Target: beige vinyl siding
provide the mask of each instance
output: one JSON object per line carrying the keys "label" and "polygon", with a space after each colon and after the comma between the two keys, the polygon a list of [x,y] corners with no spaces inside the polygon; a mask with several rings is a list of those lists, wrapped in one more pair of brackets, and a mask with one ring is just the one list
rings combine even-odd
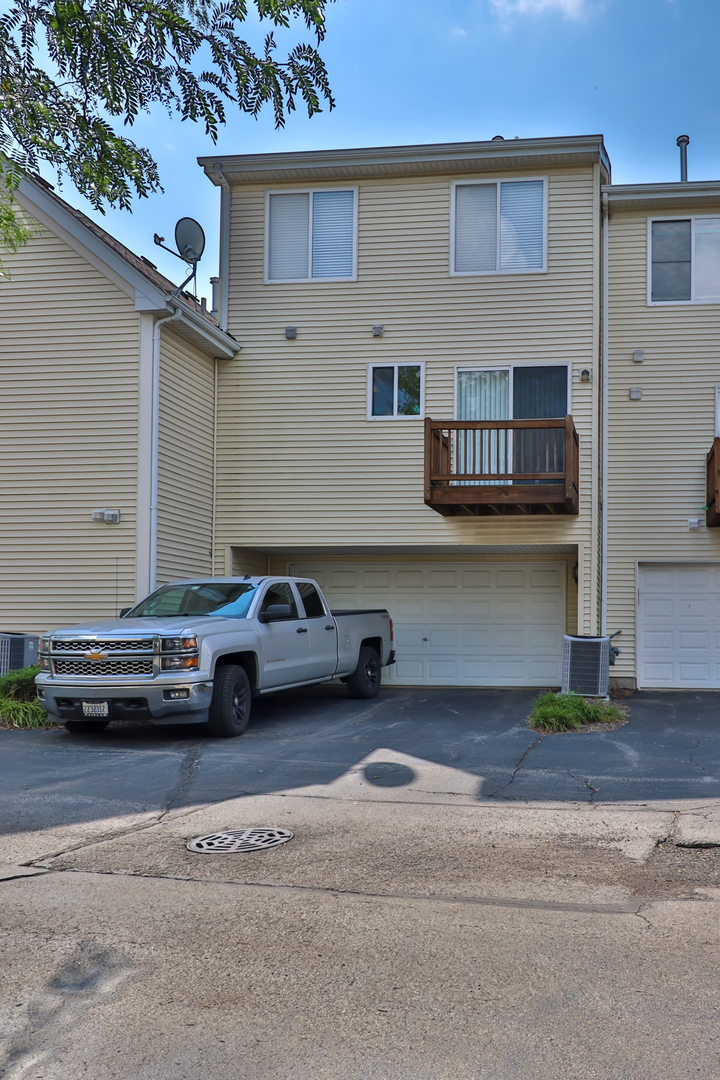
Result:
{"label": "beige vinyl siding", "polygon": [[[359,186],[358,282],[263,284],[265,186],[238,187],[233,190],[229,329],[243,346],[240,363],[221,367],[219,397],[217,543],[261,550],[321,545],[378,547],[413,543],[433,546],[578,544],[584,547],[582,621],[587,633],[595,629],[597,565],[592,506],[597,480],[594,450],[598,382],[580,383],[580,370],[598,368],[598,176],[593,167],[549,173],[548,274],[450,277],[450,177],[363,181]],[[425,413],[437,419],[454,417],[455,367],[526,362],[572,364],[572,411],[581,441],[581,516],[445,519],[423,504],[423,419],[366,420],[368,364],[423,361],[425,365]],[[297,340],[285,340],[284,326],[297,326]],[[372,323],[384,324],[383,338],[371,337]]]}
{"label": "beige vinyl siding", "polygon": [[157,584],[212,572],[211,561],[213,488],[214,361],[170,329],[165,327],[161,332],[159,418]]}
{"label": "beige vinyl siding", "polygon": [[[139,322],[134,301],[48,230],[38,226],[36,235],[15,255],[2,255],[13,280],[0,280],[0,474],[2,481],[0,541],[0,629],[35,631],[113,613],[133,600],[135,587]],[[121,523],[112,526],[90,520],[93,508],[120,509]]]}
{"label": "beige vinyl siding", "polygon": [[[671,211],[611,211],[610,239],[609,352],[608,632],[622,629],[621,654],[612,673],[615,677],[636,678],[635,636],[637,601],[636,563],[720,561],[720,529],[705,529],[705,460],[715,434],[715,389],[720,383],[720,304],[648,306],[647,301],[647,217],[681,218],[689,215],[675,208]],[[629,401],[630,386],[642,386],[642,401]],[[688,531],[688,518],[700,518],[701,528],[696,532]],[[633,362],[633,349],[645,349],[644,363]],[[720,214],[720,207],[703,212]]]}
{"label": "beige vinyl siding", "polygon": [[[231,562],[230,571],[233,576],[243,576],[247,574],[254,576],[265,576],[268,571],[268,557],[264,554],[239,548],[231,548]],[[285,573],[284,569],[275,572]]]}

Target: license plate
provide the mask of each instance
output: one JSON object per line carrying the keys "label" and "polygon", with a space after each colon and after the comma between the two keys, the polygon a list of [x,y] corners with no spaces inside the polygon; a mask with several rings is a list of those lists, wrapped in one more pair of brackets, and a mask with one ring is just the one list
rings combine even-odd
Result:
{"label": "license plate", "polygon": [[85,701],[82,703],[83,707],[83,716],[94,716],[109,717],[109,705],[107,701],[99,702],[87,702]]}

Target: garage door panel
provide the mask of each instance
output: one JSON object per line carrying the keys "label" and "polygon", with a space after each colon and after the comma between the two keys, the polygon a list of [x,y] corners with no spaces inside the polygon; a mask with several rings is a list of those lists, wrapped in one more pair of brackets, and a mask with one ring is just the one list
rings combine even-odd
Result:
{"label": "garage door panel", "polygon": [[387,682],[408,685],[460,685],[559,686],[565,616],[566,564],[525,563],[512,565],[425,564],[410,567],[391,563],[332,566],[327,563],[297,563],[291,568],[295,575],[314,578],[323,585],[332,609],[387,607],[394,621],[397,663],[383,673]]}
{"label": "garage door panel", "polygon": [[720,566],[713,564],[691,566],[677,564],[664,567],[640,565],[638,576],[640,600],[638,611],[638,683],[641,687],[720,688]]}

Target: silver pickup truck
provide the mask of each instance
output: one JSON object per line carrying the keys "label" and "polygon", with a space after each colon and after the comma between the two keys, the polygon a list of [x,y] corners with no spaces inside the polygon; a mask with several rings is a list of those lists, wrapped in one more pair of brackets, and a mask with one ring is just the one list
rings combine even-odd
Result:
{"label": "silver pickup truck", "polygon": [[248,577],[199,579],[166,584],[117,619],[62,628],[43,635],[39,651],[40,673],[36,678],[37,696],[48,712],[48,719],[78,733],[103,730],[112,719],[143,720],[154,724],[207,723],[211,735],[240,736],[247,727],[253,697],[284,689],[338,679],[346,683],[351,697],[373,698],[380,688],[381,668],[395,662],[392,621],[385,610],[331,612],[316,582],[304,578]]}

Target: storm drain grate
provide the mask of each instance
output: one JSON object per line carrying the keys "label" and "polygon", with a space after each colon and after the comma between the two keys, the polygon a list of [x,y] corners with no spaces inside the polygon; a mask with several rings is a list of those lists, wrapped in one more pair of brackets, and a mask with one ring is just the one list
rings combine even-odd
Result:
{"label": "storm drain grate", "polygon": [[198,853],[235,853],[269,849],[285,843],[292,839],[294,835],[290,830],[275,828],[248,828],[246,829],[216,832],[194,839],[187,844],[187,850]]}

